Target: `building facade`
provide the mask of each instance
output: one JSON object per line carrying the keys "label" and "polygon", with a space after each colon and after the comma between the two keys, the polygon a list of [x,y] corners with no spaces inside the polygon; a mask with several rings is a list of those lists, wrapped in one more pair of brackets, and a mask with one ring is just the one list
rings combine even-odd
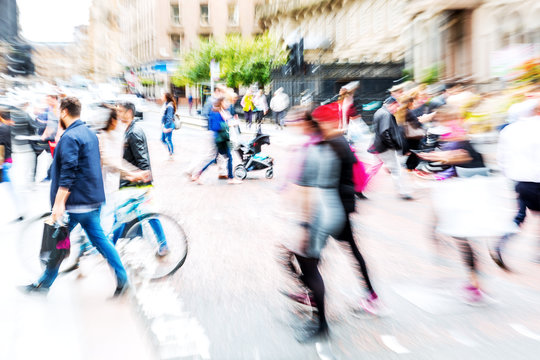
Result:
{"label": "building facade", "polygon": [[[401,33],[407,22],[403,14],[406,4],[405,0],[270,0],[262,10],[258,19],[261,27],[289,45],[302,38],[304,47],[304,59],[309,65],[299,74],[291,76],[285,71],[276,71],[273,75],[273,88],[283,87],[292,97],[294,105],[300,102],[301,94],[311,93],[314,101],[318,102],[333,98],[339,91],[342,86],[352,81],[359,81],[359,86],[354,95],[357,105],[383,99],[387,94],[387,89],[393,85],[394,81],[402,77],[403,62],[406,48]],[[373,114],[365,112],[361,115],[368,122]],[[362,111],[359,105],[356,110]]]}
{"label": "building facade", "polygon": [[0,0],[0,41],[12,41],[19,37],[18,9],[16,0]]}
{"label": "building facade", "polygon": [[406,23],[406,19],[403,15],[406,4],[405,0],[300,0],[270,0],[264,8],[259,19],[262,28],[269,31],[286,42],[292,37],[299,36],[304,38],[305,57],[310,62],[333,63],[379,63],[398,62],[403,60],[405,51],[405,44],[400,35]]}
{"label": "building facade", "polygon": [[[263,32],[255,20],[255,12],[265,2],[260,0],[120,0],[120,4],[123,14],[121,18],[121,45],[122,53],[125,57],[126,66],[133,70],[142,80],[145,95],[149,97],[159,97],[161,92],[171,90],[170,76],[176,70],[181,53],[196,46],[202,38],[211,38],[221,39],[230,34],[237,34],[243,36],[253,36]],[[185,90],[181,89],[179,96],[185,96]]]}
{"label": "building facade", "polygon": [[50,82],[65,81],[78,81],[84,77],[89,73],[88,42],[87,35],[88,28],[85,24],[75,28],[74,33],[74,42],[36,42],[32,43],[33,60],[35,65],[35,75]]}
{"label": "building facade", "polygon": [[455,0],[451,1],[437,0],[408,0],[407,17],[411,20],[403,35],[407,44],[406,67],[413,70],[416,81],[420,81],[433,71],[440,80],[455,81],[467,81],[479,84],[487,84],[492,83],[505,72],[504,68],[518,65],[521,60],[540,55],[540,2],[533,0]]}
{"label": "building facade", "polygon": [[88,76],[95,82],[104,82],[111,78],[117,77],[121,75],[123,70],[123,65],[127,64],[127,60],[122,51],[122,35],[120,19],[122,15],[122,10],[120,0],[93,0],[90,9],[89,16],[87,58],[88,58]]}

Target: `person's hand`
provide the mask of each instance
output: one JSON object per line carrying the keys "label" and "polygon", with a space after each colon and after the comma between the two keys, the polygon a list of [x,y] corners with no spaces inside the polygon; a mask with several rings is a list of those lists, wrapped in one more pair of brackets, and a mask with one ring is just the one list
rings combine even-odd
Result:
{"label": "person's hand", "polygon": [[139,171],[140,181],[144,182],[148,182],[152,180],[151,172],[148,170],[144,171]]}
{"label": "person's hand", "polygon": [[55,203],[52,210],[51,219],[53,223],[56,223],[58,219],[61,219],[65,212],[65,204],[60,202],[60,203],[55,202]]}
{"label": "person's hand", "polygon": [[439,155],[432,152],[425,153],[425,152],[423,153],[417,153],[418,157],[428,161],[438,161],[439,159]]}

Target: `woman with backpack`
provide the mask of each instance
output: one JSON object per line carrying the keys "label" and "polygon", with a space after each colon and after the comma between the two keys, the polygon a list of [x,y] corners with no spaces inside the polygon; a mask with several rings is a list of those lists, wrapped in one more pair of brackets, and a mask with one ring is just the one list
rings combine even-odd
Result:
{"label": "woman with backpack", "polygon": [[162,121],[162,135],[161,140],[167,148],[169,152],[170,159],[172,159],[174,154],[174,149],[172,139],[172,133],[175,128],[174,119],[177,107],[175,101],[170,93],[164,93],[162,100],[164,104],[164,108],[161,123]]}

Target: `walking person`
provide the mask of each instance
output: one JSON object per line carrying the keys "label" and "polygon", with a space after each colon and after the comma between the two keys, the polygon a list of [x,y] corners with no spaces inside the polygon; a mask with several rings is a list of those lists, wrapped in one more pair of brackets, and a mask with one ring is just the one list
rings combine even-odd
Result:
{"label": "walking person", "polygon": [[412,200],[409,189],[403,176],[400,162],[398,156],[398,151],[403,151],[406,147],[406,142],[402,133],[393,115],[399,108],[399,104],[395,98],[391,96],[384,100],[382,107],[375,112],[373,120],[375,131],[375,135],[374,142],[368,151],[376,154],[391,174],[394,184],[401,198],[405,200]]}
{"label": "walking person", "polygon": [[[59,126],[59,102],[58,95],[54,94],[50,94],[45,97],[45,100],[47,107],[45,111],[37,116],[34,122],[37,134],[40,135],[40,140],[30,142],[35,155],[33,173],[33,179],[35,180],[38,164],[38,158],[44,151],[50,154],[51,152],[49,142],[56,142]],[[46,181],[50,180],[50,165],[47,172],[47,176],[42,181]]]}
{"label": "walking person", "polygon": [[193,99],[193,97],[191,93],[190,93],[188,97],[189,114],[190,115],[192,115]]}
{"label": "walking person", "polygon": [[227,110],[228,105],[224,98],[220,97],[214,102],[214,106],[209,115],[209,127],[214,133],[214,138],[217,151],[214,158],[207,163],[199,172],[195,174],[195,181],[200,183],[199,179],[202,173],[211,165],[217,162],[218,155],[224,155],[227,159],[227,170],[228,184],[238,184],[243,181],[234,178],[232,166],[232,155],[230,149],[230,139],[229,128],[225,119],[231,117]]}
{"label": "walking person", "polygon": [[[146,137],[143,130],[134,119],[135,107],[132,103],[126,102],[118,105],[117,110],[118,116],[126,128],[124,135],[124,143],[123,160],[132,168],[136,169],[137,176],[131,176],[131,174],[121,174],[120,183],[120,197],[133,198],[145,193],[147,198],[151,199],[150,191],[152,187],[152,175],[149,152]],[[160,220],[155,218],[148,221],[157,237],[158,248],[155,255],[159,257],[163,257],[169,254],[169,250],[165,235]],[[123,223],[113,232],[113,243],[116,243],[124,231],[127,224]]]}
{"label": "walking person", "polygon": [[[215,159],[215,155],[217,151],[215,145],[214,133],[210,129],[209,113],[211,112],[215,102],[219,98],[225,96],[227,92],[227,88],[223,85],[220,84],[215,86],[214,92],[206,101],[200,115],[206,118],[208,123],[207,128],[208,131],[205,132],[204,137],[201,141],[203,147],[201,150],[202,155],[193,159],[185,174],[190,178],[191,181],[198,181],[198,173],[202,167],[206,165],[210,161]],[[220,167],[218,178],[223,178],[222,173],[226,172],[221,167],[221,162],[218,162],[218,167]]]}
{"label": "walking person", "polygon": [[13,162],[12,157],[12,129],[13,123],[9,118],[9,112],[4,113],[0,113],[0,182],[7,185],[7,191],[11,197],[16,212],[14,219],[7,219],[10,220],[14,220],[18,221],[23,220],[21,203],[16,194],[12,183],[10,174]]}
{"label": "walking person", "polygon": [[[516,183],[515,190],[518,196],[518,211],[513,221],[520,228],[525,221],[527,209],[532,212],[540,212],[540,136],[540,101],[537,97],[531,117],[521,117],[504,128],[500,133],[497,158],[500,167],[505,175]],[[490,252],[492,258],[498,266],[505,270],[510,271],[503,258],[503,254],[506,244],[515,233],[508,233],[501,238]],[[540,254],[533,260],[540,261]]]}
{"label": "walking person", "polygon": [[253,94],[251,89],[248,89],[241,101],[241,105],[243,109],[245,118],[246,126],[248,128],[250,128],[252,124],[252,119],[255,108]]}
{"label": "walking person", "polygon": [[176,103],[171,94],[169,93],[164,93],[162,99],[164,103],[164,108],[162,117],[161,121],[162,125],[162,135],[161,139],[162,143],[166,146],[169,153],[169,159],[172,160],[174,153],[174,148],[172,140],[172,133],[175,128],[174,119],[176,111]]}
{"label": "walking person", "polygon": [[355,196],[355,185],[353,181],[353,166],[358,161],[343,133],[341,112],[338,103],[334,103],[321,106],[313,112],[313,116],[318,120],[325,136],[325,140],[332,148],[338,157],[340,162],[339,185],[339,194],[343,208],[346,215],[342,232],[333,237],[337,240],[347,245],[357,263],[357,270],[362,282],[365,286],[367,293],[366,297],[360,301],[360,305],[368,312],[373,314],[377,314],[380,308],[378,296],[373,287],[370,279],[365,261],[354,239],[351,221],[351,215],[356,211]]}
{"label": "walking person", "polygon": [[408,171],[415,170],[419,163],[419,159],[417,155],[410,150],[419,150],[421,141],[425,135],[425,132],[422,124],[414,111],[414,99],[411,95],[404,98],[400,99],[405,115],[404,123],[401,124],[407,143],[407,148],[408,156],[405,164]]}
{"label": "walking person", "polygon": [[[325,310],[325,285],[318,268],[322,250],[326,244],[329,236],[336,236],[341,233],[346,217],[339,194],[340,161],[337,155],[328,142],[323,141],[329,134],[309,112],[304,112],[294,124],[298,124],[304,135],[309,137],[298,157],[301,164],[299,169],[295,169],[296,173],[291,180],[295,186],[296,204],[301,204],[299,225],[302,229],[301,240],[296,244],[292,244],[289,248],[297,260],[301,270],[300,280],[310,291],[314,304],[318,311],[318,326],[304,341],[317,341],[328,337],[328,325]],[[297,301],[295,295],[289,295],[293,300]]]}
{"label": "walking person", "polygon": [[257,125],[261,125],[263,117],[268,113],[268,105],[266,97],[262,89],[260,90],[259,90],[254,98],[255,109],[256,115],[256,121]]}
{"label": "walking person", "polygon": [[[70,232],[79,223],[92,243],[105,258],[116,274],[117,286],[113,296],[116,297],[122,295],[128,287],[127,275],[119,256],[114,246],[106,237],[100,224],[100,207],[105,200],[98,141],[97,136],[79,119],[80,115],[81,105],[78,99],[73,97],[65,97],[60,104],[60,115],[59,119],[61,128],[65,130],[55,150],[51,173],[51,187],[50,196],[52,207],[51,221],[58,222],[66,212],[69,217],[68,228]],[[56,278],[61,264],[66,255],[66,251],[58,250],[48,263],[44,272],[37,282],[23,287],[22,290],[29,293],[34,292],[46,294]]]}
{"label": "walking person", "polygon": [[285,93],[283,88],[281,87],[276,90],[270,102],[270,108],[274,114],[274,118],[276,126],[276,128],[283,130],[284,126],[284,121],[287,109],[288,109],[290,102],[289,96]]}
{"label": "walking person", "polygon": [[[462,256],[463,261],[468,271],[469,282],[464,288],[465,300],[471,304],[481,304],[485,298],[479,277],[478,260],[477,254],[470,239],[477,237],[488,237],[507,232],[508,226],[494,219],[499,219],[498,206],[494,203],[495,197],[490,186],[493,184],[487,176],[477,176],[470,178],[474,175],[487,175],[487,171],[481,154],[476,151],[467,138],[466,133],[457,129],[462,121],[459,110],[452,106],[446,105],[438,109],[434,119],[441,125],[449,129],[448,140],[454,142],[451,149],[417,154],[422,159],[438,162],[455,167],[459,167],[464,175],[459,179],[453,179],[436,182],[432,188],[432,200],[436,225],[434,229],[435,233],[441,234],[452,237],[455,241]],[[434,237],[436,251],[440,252],[440,242]],[[451,123],[456,130],[452,130]]]}

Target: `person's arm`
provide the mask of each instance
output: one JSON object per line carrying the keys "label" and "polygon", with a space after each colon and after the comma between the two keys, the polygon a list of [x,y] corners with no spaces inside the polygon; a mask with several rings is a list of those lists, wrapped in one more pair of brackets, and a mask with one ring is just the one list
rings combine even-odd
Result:
{"label": "person's arm", "polygon": [[79,165],[79,158],[80,144],[75,140],[68,137],[63,140],[61,149],[56,149],[62,152],[55,155],[61,158],[61,165],[58,183],[59,187],[54,201],[51,218],[55,222],[64,214],[66,202],[70,194],[70,190],[76,180],[76,170]]}
{"label": "person's arm", "polygon": [[164,123],[168,124],[174,122],[174,110],[173,106],[167,106],[167,108],[165,112],[165,118],[166,122]]}
{"label": "person's arm", "polygon": [[65,212],[65,208],[67,200],[70,194],[70,192],[68,188],[63,187],[59,187],[57,192],[52,210],[51,221],[55,222],[62,217]]}
{"label": "person's arm", "polygon": [[141,129],[133,129],[130,135],[127,139],[127,143],[134,157],[135,166],[140,170],[146,171],[150,171],[150,163],[148,155],[148,150],[146,142],[146,138],[144,134]]}
{"label": "person's arm", "polygon": [[418,156],[423,159],[430,161],[437,161],[443,164],[448,165],[458,165],[467,163],[473,160],[469,152],[463,149],[456,149],[458,150],[442,151],[426,153],[419,153]]}
{"label": "person's arm", "polygon": [[221,114],[220,114],[216,112],[211,112],[209,115],[209,129],[215,132],[218,132],[222,130],[222,125],[221,123],[222,119]]}

